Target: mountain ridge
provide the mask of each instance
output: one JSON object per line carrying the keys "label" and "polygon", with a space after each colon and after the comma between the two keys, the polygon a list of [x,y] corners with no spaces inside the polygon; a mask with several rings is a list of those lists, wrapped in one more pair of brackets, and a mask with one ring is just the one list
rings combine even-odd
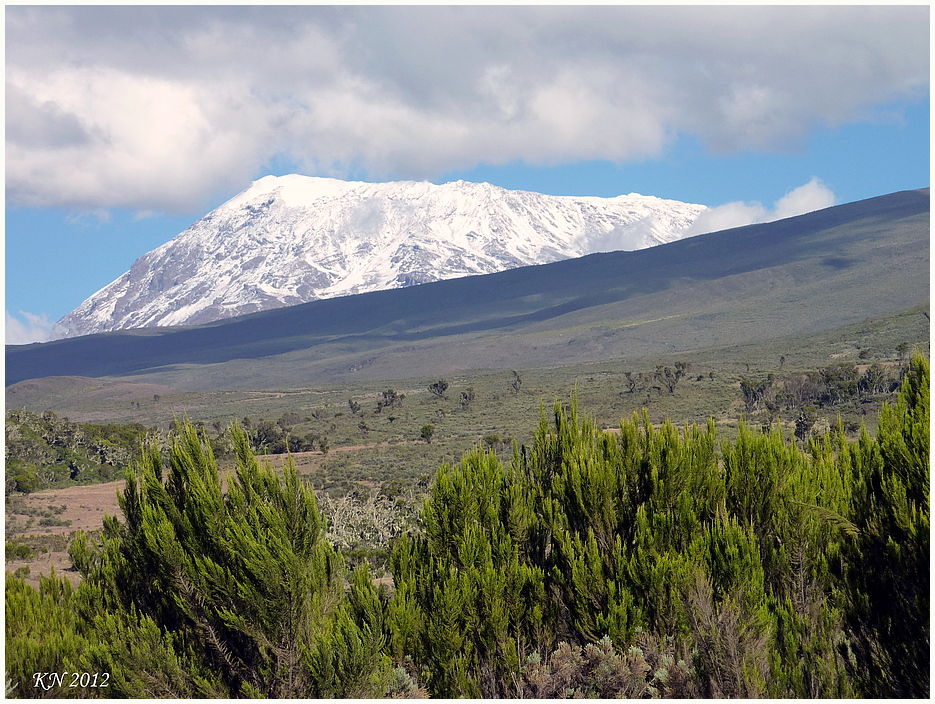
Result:
{"label": "mountain ridge", "polygon": [[166,243],[137,259],[129,271],[96,293],[56,324],[53,335],[64,337],[131,328],[205,323],[267,309],[341,296],[395,288],[577,257],[594,251],[638,249],[680,239],[705,207],[633,193],[612,198],[553,196],[461,181],[441,185],[409,181],[379,184],[292,175],[263,177]]}

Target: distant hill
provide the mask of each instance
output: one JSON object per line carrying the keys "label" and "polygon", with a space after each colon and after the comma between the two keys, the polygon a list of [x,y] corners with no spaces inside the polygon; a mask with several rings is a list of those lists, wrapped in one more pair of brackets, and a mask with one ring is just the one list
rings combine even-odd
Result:
{"label": "distant hill", "polygon": [[202,324],[239,315],[340,296],[389,289],[561,260],[601,251],[640,249],[680,239],[705,207],[631,193],[612,198],[553,196],[461,181],[439,185],[423,182],[362,183],[296,175],[264,177],[162,246],[139,258],[127,273],[96,293],[55,325],[55,336],[66,337],[140,327]]}
{"label": "distant hill", "polygon": [[158,328],[108,333],[6,348],[7,385],[48,376],[118,377],[190,390],[207,390],[285,387],[345,379],[376,379],[449,373],[459,370],[554,365],[710,347],[828,329],[928,302],[929,296],[929,189],[897,193],[839,206],[780,221],[717,232],[633,252],[610,252],[490,274],[330,299],[253,314],[198,327]]}

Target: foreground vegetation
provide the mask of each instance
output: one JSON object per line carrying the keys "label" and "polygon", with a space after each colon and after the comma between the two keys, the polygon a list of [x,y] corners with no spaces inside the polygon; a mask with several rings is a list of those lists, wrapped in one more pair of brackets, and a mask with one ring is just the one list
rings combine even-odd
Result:
{"label": "foreground vegetation", "polygon": [[[101,535],[79,534],[69,551],[84,580],[76,588],[60,576],[43,577],[38,590],[7,574],[6,663],[11,696],[226,697],[534,696],[928,697],[929,686],[929,363],[917,354],[904,377],[896,404],[882,406],[875,438],[865,431],[849,441],[840,425],[801,444],[779,431],[741,425],[735,438],[720,437],[714,424],[655,428],[644,412],[610,433],[579,413],[577,400],[555,406],[551,423],[544,415],[529,445],[516,446],[508,464],[479,447],[437,472],[415,528],[396,538],[390,555],[393,589],[375,583],[366,566],[350,571],[342,552],[329,541],[315,495],[288,463],[282,476],[257,462],[245,430],[231,429],[237,471],[223,480],[207,438],[185,424],[164,454],[152,443],[128,478],[121,504],[123,521],[108,517]],[[86,686],[73,687],[34,673],[89,673]]]}

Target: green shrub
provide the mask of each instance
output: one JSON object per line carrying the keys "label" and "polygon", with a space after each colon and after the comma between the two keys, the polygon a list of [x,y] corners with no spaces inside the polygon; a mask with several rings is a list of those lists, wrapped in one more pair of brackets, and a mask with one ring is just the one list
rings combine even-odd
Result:
{"label": "green shrub", "polygon": [[5,548],[6,560],[29,560],[36,556],[36,550],[28,544],[13,541],[7,541]]}
{"label": "green shrub", "polygon": [[[223,494],[218,467],[209,447],[192,424],[182,423],[170,446],[166,466],[157,446],[146,448],[140,467],[130,474],[120,502],[125,521],[106,520],[102,537],[96,542],[79,533],[69,552],[93,596],[82,615],[95,622],[94,609],[109,608],[118,620],[130,614],[131,641],[157,648],[169,674],[181,668],[189,674],[173,685],[176,696],[355,697],[382,695],[389,683],[390,663],[379,652],[379,628],[363,623],[346,593],[342,556],[325,539],[325,527],[314,494],[300,481],[290,461],[281,476],[257,462],[245,431],[231,429],[238,465]],[[135,670],[118,643],[103,656],[114,673],[115,693],[135,697],[146,675]],[[357,582],[352,594],[362,606],[376,598]]]}

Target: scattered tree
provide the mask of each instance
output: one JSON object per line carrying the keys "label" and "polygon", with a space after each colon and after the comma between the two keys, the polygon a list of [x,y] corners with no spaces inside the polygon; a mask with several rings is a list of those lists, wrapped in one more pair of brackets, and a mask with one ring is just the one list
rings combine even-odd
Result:
{"label": "scattered tree", "polygon": [[679,361],[674,364],[674,370],[666,366],[658,365],[654,374],[655,378],[668,389],[669,393],[673,393],[678,383],[685,374],[689,366],[686,362]]}
{"label": "scattered tree", "polygon": [[510,385],[513,393],[519,393],[523,382],[521,377],[517,371],[513,370],[512,372],[513,378]]}
{"label": "scattered tree", "polygon": [[461,392],[460,399],[460,403],[462,410],[467,409],[470,404],[475,400],[475,393],[473,387],[468,387],[467,389]]}
{"label": "scattered tree", "polygon": [[440,398],[447,399],[446,392],[449,386],[448,381],[441,379],[435,382],[434,382],[428,386],[428,390],[434,395]]}

